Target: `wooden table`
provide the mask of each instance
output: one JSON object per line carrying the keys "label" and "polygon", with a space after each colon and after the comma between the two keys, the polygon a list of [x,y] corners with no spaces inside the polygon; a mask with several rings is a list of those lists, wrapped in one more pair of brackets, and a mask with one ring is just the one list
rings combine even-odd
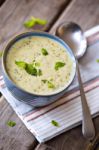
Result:
{"label": "wooden table", "polygon": [[[30,18],[30,16],[33,16],[41,18],[48,20],[48,24],[45,27],[39,26],[34,27],[35,30],[38,29],[47,31],[53,34],[56,28],[61,22],[66,21],[72,21],[76,22],[81,25],[84,30],[84,31],[98,24],[99,24],[99,0],[45,0],[0,0],[0,49],[2,49],[5,44],[11,37],[17,33],[19,33],[28,30],[28,29],[24,28],[23,23],[26,20]],[[3,97],[1,97],[0,100],[0,150],[33,150],[37,148],[38,143],[35,138],[27,129]],[[85,150],[89,142],[84,139],[81,132],[81,126],[78,127],[73,129],[47,142],[46,144],[52,147],[57,150],[61,150],[63,144],[64,142],[64,146],[62,150]],[[9,120],[15,120],[17,124],[14,128],[10,128],[5,124]],[[99,132],[99,117],[98,117],[94,119],[97,135]],[[34,29],[29,29],[29,31],[32,30]]]}

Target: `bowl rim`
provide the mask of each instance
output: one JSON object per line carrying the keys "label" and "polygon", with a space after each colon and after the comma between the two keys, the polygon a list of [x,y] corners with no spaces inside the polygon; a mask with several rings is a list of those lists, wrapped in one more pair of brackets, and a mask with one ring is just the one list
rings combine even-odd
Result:
{"label": "bowl rim", "polygon": [[[71,84],[74,79],[76,72],[76,60],[74,55],[71,49],[65,41],[64,41],[60,38],[55,35],[42,31],[30,31],[28,32],[23,32],[19,34],[18,34],[10,39],[7,43],[4,49],[2,59],[2,66],[4,75],[6,75],[7,79],[16,87],[23,92],[24,92],[28,94],[30,94],[34,96],[42,96],[44,97],[56,95],[66,90]],[[14,82],[9,75],[6,69],[6,66],[5,59],[8,51],[13,44],[21,39],[26,38],[24,37],[28,37],[30,36],[38,36],[50,38],[50,39],[54,40],[59,43],[63,46],[64,46],[69,55],[72,59],[74,63],[75,67],[74,65],[75,69],[74,67],[74,73],[71,80],[70,81],[67,85],[62,88],[59,89],[61,90],[56,90],[56,92],[54,92],[47,94],[38,94],[30,92],[27,91],[22,88],[16,84]],[[40,35],[35,35],[38,34]]]}

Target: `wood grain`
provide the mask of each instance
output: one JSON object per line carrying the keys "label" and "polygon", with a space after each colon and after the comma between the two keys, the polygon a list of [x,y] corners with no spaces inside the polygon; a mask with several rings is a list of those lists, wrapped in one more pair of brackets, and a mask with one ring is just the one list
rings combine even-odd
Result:
{"label": "wood grain", "polygon": [[[34,146],[35,148],[36,143],[37,143],[35,138],[34,137],[28,130],[17,116],[15,113],[3,97],[1,98],[0,99],[0,150],[28,150],[26,149],[30,150],[32,146],[32,150]],[[14,121],[16,122],[16,126],[14,127],[9,127],[7,124],[7,122],[10,120]]]}
{"label": "wood grain", "polygon": [[[98,0],[94,0],[94,3],[93,0],[86,0],[88,1],[82,0],[75,0],[71,2],[67,9],[65,9],[63,13],[62,13],[60,17],[55,23],[52,28],[51,27],[50,33],[55,33],[55,31],[58,25],[65,21],[73,21],[77,23],[82,27],[84,31],[94,26],[99,24],[99,7],[99,2]],[[81,126],[78,127],[67,132],[53,139],[46,143],[46,144],[51,146],[55,148],[57,150],[86,150],[89,144],[90,144],[87,140],[83,138],[81,131]],[[98,117],[94,119],[96,130],[97,135],[99,132],[99,117]]]}
{"label": "wood grain", "polygon": [[62,8],[66,7],[66,3],[67,4],[69,0],[60,0],[62,1],[54,0],[20,0],[6,0],[6,1],[3,5],[0,10],[0,43],[1,43],[7,40],[14,35],[21,32],[33,30],[33,29],[26,29],[23,25],[24,21],[28,20],[31,16],[38,17],[44,19],[46,19],[48,22],[46,26],[45,27],[41,26],[36,26],[34,29],[44,30],[48,30],[48,29],[52,23],[53,24],[55,18],[60,14],[62,10]]}
{"label": "wood grain", "polygon": [[[53,33],[58,25],[62,22],[65,21],[74,21],[78,23],[82,26],[84,30],[86,30],[99,23],[99,0],[73,0],[68,6],[64,11],[64,9],[68,3],[69,0],[38,0],[6,0],[6,1],[2,6],[0,9],[0,45],[2,42],[1,48],[3,48],[3,44],[10,38],[17,33],[22,32],[28,30],[23,27],[23,22],[32,16],[39,17],[43,19],[47,19],[48,20],[48,24],[44,27],[40,26],[35,27],[34,29],[44,30],[48,30],[51,28],[50,33]],[[16,115],[4,98],[1,98],[0,101],[0,150],[33,150],[37,142],[33,136],[26,128],[21,121]],[[89,142],[85,140],[82,136],[81,130],[81,126],[78,127],[67,132],[47,142],[46,144],[52,147],[57,150],[61,150],[62,146],[63,144],[63,148],[62,150],[85,150]],[[7,120],[13,120],[17,123],[15,127],[11,128],[6,125]],[[98,116],[95,120],[94,118],[97,133],[99,133],[99,118]],[[42,146],[46,149],[44,145]],[[51,29],[52,24],[53,26]]]}
{"label": "wood grain", "polygon": [[54,150],[56,149],[45,144],[38,144],[36,148],[34,149],[37,150]]}
{"label": "wood grain", "polygon": [[[63,135],[60,135],[53,139],[47,142],[46,144],[51,146],[57,150],[87,150],[87,148],[90,143],[90,142],[85,139],[82,135],[81,128],[81,126],[79,126],[67,132],[62,134]],[[98,117],[94,119],[94,122],[96,130],[97,136],[99,133],[99,117]]]}
{"label": "wood grain", "polygon": [[[48,20],[48,24],[44,27],[40,26],[36,26],[34,29],[45,30],[48,30],[54,22],[58,16],[61,12],[64,7],[66,7],[67,4],[69,0],[60,0],[62,1],[54,0],[29,0],[6,0],[6,1],[2,6],[0,9],[0,49],[3,49],[6,43],[12,36],[20,32],[27,31],[26,27],[25,29],[23,25],[23,24],[25,20],[29,19],[31,16],[40,17],[40,18]],[[0,120],[3,120],[1,121],[0,122],[0,150],[33,150],[37,142],[33,135],[29,132],[6,101],[4,100],[6,99],[2,98],[0,100]],[[9,120],[13,120],[17,123],[15,127],[11,128],[6,125],[6,122]],[[33,30],[33,29],[28,30],[28,31]],[[0,75],[1,73],[1,68],[0,70]]]}
{"label": "wood grain", "polygon": [[67,22],[71,21],[74,22],[78,23],[83,29],[85,31],[94,26],[99,24],[99,0],[73,0],[70,4],[67,9],[65,9],[63,13],[62,13],[60,17],[55,23],[52,28],[51,27],[50,33],[54,33],[56,29],[59,24],[66,21]]}

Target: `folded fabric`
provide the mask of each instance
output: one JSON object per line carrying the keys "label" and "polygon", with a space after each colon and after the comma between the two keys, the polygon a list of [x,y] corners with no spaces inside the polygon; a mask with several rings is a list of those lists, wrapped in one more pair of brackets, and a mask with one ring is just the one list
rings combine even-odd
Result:
{"label": "folded fabric", "polygon": [[[11,94],[6,87],[6,86],[3,80],[3,78],[1,75],[0,80],[0,90],[1,92],[12,107],[17,114],[19,116],[26,126],[30,131],[37,139],[40,143],[44,142],[74,127],[81,123],[82,117],[82,112],[80,96],[77,79],[76,76],[73,83],[63,97],[55,102],[47,106],[40,108],[34,108],[31,106],[19,101],[14,97]],[[98,60],[99,52],[99,42],[97,42],[88,47],[86,55],[80,60],[80,68],[82,76],[82,78],[84,82],[84,87],[86,95],[88,101],[88,105],[93,116],[93,117],[99,114],[99,65],[96,61],[97,58]],[[99,32],[99,26],[93,29],[92,29],[85,33],[86,36],[93,35],[94,37],[94,33],[95,33]],[[59,127],[55,127],[51,122],[53,119],[59,123]]]}

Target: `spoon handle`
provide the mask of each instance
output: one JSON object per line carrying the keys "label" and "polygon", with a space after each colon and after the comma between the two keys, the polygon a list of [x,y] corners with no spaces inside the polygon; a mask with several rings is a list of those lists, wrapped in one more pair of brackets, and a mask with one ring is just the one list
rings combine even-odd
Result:
{"label": "spoon handle", "polygon": [[82,118],[83,116],[82,121],[82,132],[85,138],[90,139],[88,140],[92,140],[94,138],[95,134],[95,130],[92,119],[89,108],[87,103],[86,96],[85,95],[83,86],[81,76],[79,67],[78,60],[76,60],[77,72],[78,79],[80,92],[81,97],[82,109]]}

